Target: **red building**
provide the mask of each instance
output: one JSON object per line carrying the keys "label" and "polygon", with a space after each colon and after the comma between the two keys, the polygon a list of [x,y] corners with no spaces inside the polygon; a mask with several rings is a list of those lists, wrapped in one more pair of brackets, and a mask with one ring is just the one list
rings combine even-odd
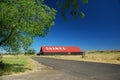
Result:
{"label": "red building", "polygon": [[82,55],[83,53],[83,52],[79,47],[75,46],[42,46],[40,50],[40,53],[38,54],[43,55]]}

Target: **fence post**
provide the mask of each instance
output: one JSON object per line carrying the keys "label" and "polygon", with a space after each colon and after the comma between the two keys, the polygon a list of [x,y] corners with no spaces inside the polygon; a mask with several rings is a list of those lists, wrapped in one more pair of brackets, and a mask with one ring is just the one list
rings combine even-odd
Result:
{"label": "fence post", "polygon": [[82,58],[86,58],[85,57],[86,52],[84,51],[82,55]]}

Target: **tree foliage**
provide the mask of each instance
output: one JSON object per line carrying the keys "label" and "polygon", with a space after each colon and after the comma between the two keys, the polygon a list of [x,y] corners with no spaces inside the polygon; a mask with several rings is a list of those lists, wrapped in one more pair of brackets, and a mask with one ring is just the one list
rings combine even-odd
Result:
{"label": "tree foliage", "polygon": [[[48,34],[49,30],[54,24],[55,17],[56,13],[56,10],[52,8],[51,8],[45,4],[44,5],[44,0],[0,0],[0,48],[2,48],[7,51],[14,51],[14,52],[18,51],[22,49],[26,49],[25,50],[33,43],[35,37],[42,37]],[[83,3],[87,3],[89,1],[87,0],[58,0],[57,4],[60,9],[61,7],[61,13],[65,20],[66,16],[66,14],[65,13],[67,9],[73,17],[79,16],[82,18],[84,17],[84,13],[80,10],[80,7],[79,2],[82,1]]]}
{"label": "tree foliage", "polygon": [[35,37],[41,37],[45,36],[48,32],[51,26],[55,25],[54,24],[53,20],[55,19],[56,11],[55,9],[51,8],[43,3],[43,0],[25,0],[1,0],[0,3],[0,47],[1,47],[8,51],[17,51],[21,49],[21,48],[26,49],[31,45],[34,40]]}
{"label": "tree foliage", "polygon": [[25,55],[32,55],[36,54],[36,51],[33,49],[27,49],[25,53]]}
{"label": "tree foliage", "polygon": [[84,4],[88,3],[88,0],[58,0],[57,5],[60,9],[61,7],[61,15],[62,15],[64,19],[68,19],[67,18],[66,12],[69,12],[74,18],[81,17],[79,18],[84,18],[85,15],[84,14],[80,7],[80,3],[84,3]]}

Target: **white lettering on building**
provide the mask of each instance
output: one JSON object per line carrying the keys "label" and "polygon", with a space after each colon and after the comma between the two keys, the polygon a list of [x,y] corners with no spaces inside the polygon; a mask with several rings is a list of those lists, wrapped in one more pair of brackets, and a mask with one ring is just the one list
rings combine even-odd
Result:
{"label": "white lettering on building", "polygon": [[64,47],[46,47],[46,50],[66,50],[66,48]]}

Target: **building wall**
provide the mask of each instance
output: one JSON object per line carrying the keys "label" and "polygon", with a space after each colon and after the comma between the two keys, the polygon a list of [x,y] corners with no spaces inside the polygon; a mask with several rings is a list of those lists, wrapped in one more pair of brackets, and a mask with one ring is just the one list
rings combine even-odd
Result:
{"label": "building wall", "polygon": [[83,55],[83,52],[71,52],[71,55]]}
{"label": "building wall", "polygon": [[81,52],[46,52],[44,53],[44,52],[40,54],[42,55],[83,55],[83,53]]}
{"label": "building wall", "polygon": [[68,55],[68,53],[66,52],[45,52],[47,53],[43,53],[43,55]]}

